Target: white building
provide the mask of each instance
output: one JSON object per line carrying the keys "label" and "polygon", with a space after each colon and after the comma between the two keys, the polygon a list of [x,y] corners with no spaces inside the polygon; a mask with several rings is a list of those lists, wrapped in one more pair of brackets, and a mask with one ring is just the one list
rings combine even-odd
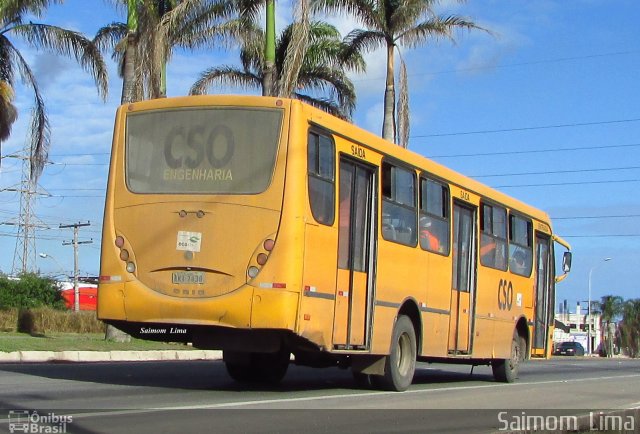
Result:
{"label": "white building", "polygon": [[586,352],[590,348],[592,353],[597,353],[601,342],[600,317],[600,312],[592,308],[591,317],[591,346],[588,345],[589,316],[586,302],[583,307],[578,301],[575,313],[571,313],[566,307],[566,301],[560,308],[560,312],[555,314],[555,320],[564,324],[569,329],[569,333],[557,326],[554,330],[554,334],[553,338],[554,344],[567,341],[574,341],[578,342],[584,347]]}

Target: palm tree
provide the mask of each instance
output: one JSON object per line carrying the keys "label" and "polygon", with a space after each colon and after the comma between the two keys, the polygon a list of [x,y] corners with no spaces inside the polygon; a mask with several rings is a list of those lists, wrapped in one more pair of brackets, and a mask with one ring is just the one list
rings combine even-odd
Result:
{"label": "palm tree", "polygon": [[[79,33],[56,26],[31,22],[30,17],[41,17],[51,4],[60,4],[64,0],[3,0],[0,9],[0,80],[3,84],[2,104],[7,105],[7,95],[11,95],[15,85],[15,76],[17,72],[21,79],[34,92],[34,106],[30,137],[31,147],[30,163],[32,183],[38,180],[47,159],[50,142],[50,128],[43,98],[34,73],[22,54],[11,38],[21,39],[33,48],[48,50],[61,55],[74,58],[81,66],[93,76],[100,95],[105,99],[107,94],[107,69],[99,51],[92,42]],[[3,113],[0,128],[9,134],[7,128],[16,117]]]}
{"label": "palm tree", "polygon": [[[297,98],[342,118],[349,119],[355,107],[355,94],[353,85],[345,73],[349,70],[364,71],[364,62],[360,54],[352,50],[341,40],[340,35],[335,27],[323,22],[315,21],[308,24],[306,49],[300,62],[294,83],[290,83],[288,94],[279,92],[280,96]],[[231,85],[246,88],[262,89],[265,59],[264,54],[264,34],[260,29],[254,28],[253,36],[244,41],[240,54],[242,69],[232,66],[213,67],[203,72],[190,91],[191,94],[201,94],[214,85]],[[280,89],[284,89],[284,75],[294,38],[295,23],[286,27],[277,40],[276,46],[274,87]]]}
{"label": "palm tree", "polygon": [[634,299],[632,300],[628,300],[624,303],[623,312],[623,318],[621,326],[621,336],[622,346],[626,347],[628,355],[635,358],[640,356],[640,299]]}
{"label": "palm tree", "polygon": [[313,9],[328,12],[343,12],[353,15],[366,29],[355,29],[346,36],[353,50],[361,51],[378,49],[382,47],[386,48],[387,66],[384,100],[384,113],[382,135],[386,140],[393,141],[397,140],[394,56],[397,45],[412,48],[425,43],[432,38],[444,38],[453,39],[453,32],[457,29],[482,29],[473,22],[468,19],[457,16],[439,16],[433,11],[441,0],[314,0]]}
{"label": "palm tree", "polygon": [[113,0],[117,6],[125,5],[127,9],[127,23],[112,23],[98,30],[94,40],[100,49],[113,52],[113,57],[120,63],[120,75],[123,79],[123,102],[162,97],[166,96],[166,65],[176,47],[191,49],[209,45],[220,41],[225,44],[237,37],[242,27],[229,19],[235,14],[238,7],[254,12],[255,6],[245,6],[244,3],[256,3],[257,0],[171,0]]}
{"label": "palm tree", "polygon": [[615,320],[623,311],[623,298],[619,296],[607,295],[602,297],[599,306],[601,312],[600,321],[601,339],[604,351],[608,357],[612,357],[614,348],[615,330]]}

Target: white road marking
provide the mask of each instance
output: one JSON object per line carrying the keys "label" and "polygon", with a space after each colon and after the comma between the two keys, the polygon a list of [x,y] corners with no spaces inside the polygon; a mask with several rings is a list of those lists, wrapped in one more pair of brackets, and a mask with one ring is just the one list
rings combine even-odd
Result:
{"label": "white road marking", "polygon": [[[74,419],[111,416],[120,416],[170,411],[219,409],[260,405],[316,401],[335,399],[343,399],[400,395],[396,392],[372,391],[372,392],[302,397],[229,402],[213,404],[159,407],[124,410],[112,410],[77,413],[71,413]],[[554,380],[535,382],[520,382],[508,384],[502,383],[483,385],[444,387],[432,389],[418,389],[408,390],[399,394],[431,394],[440,392],[485,389],[504,387],[514,387],[568,383],[578,383],[587,380],[593,381],[632,378],[639,378],[640,374],[595,377],[584,379]],[[623,407],[628,409],[640,408],[640,401]],[[10,420],[0,418],[0,425],[8,424]],[[65,409],[60,409],[57,414],[64,414]]]}

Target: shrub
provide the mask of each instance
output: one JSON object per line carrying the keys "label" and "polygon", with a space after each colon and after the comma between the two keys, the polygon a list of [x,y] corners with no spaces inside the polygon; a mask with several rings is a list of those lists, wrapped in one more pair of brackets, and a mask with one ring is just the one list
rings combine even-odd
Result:
{"label": "shrub", "polygon": [[45,306],[61,309],[65,308],[61,294],[56,287],[53,279],[39,276],[33,273],[27,273],[22,275],[17,279],[13,279],[0,275],[0,309],[14,308],[27,309]]}

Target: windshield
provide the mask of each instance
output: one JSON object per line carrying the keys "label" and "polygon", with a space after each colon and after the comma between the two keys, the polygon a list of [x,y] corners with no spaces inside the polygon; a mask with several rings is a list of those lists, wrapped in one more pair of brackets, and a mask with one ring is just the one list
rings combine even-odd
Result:
{"label": "windshield", "polygon": [[269,185],[274,168],[282,121],[282,109],[224,108],[190,108],[133,113],[127,116],[126,141],[126,178],[128,188],[135,193],[164,193],[255,194],[263,192]]}

